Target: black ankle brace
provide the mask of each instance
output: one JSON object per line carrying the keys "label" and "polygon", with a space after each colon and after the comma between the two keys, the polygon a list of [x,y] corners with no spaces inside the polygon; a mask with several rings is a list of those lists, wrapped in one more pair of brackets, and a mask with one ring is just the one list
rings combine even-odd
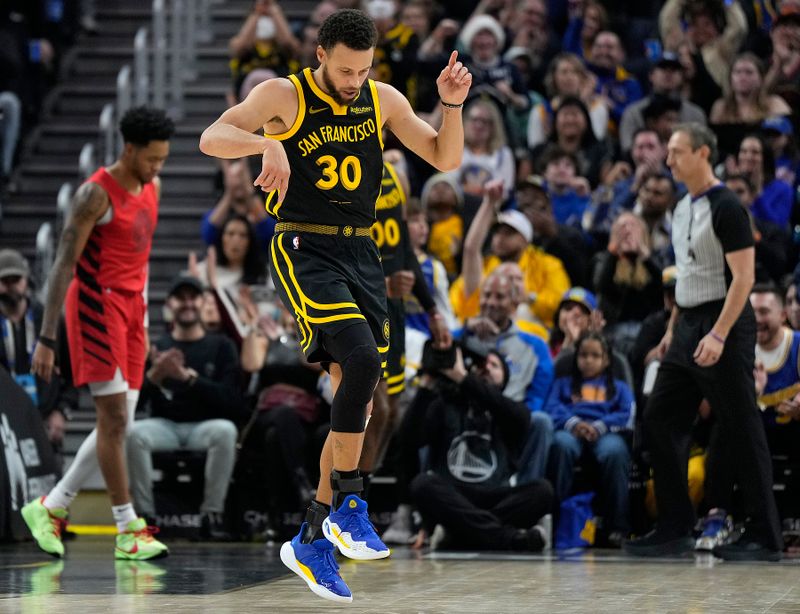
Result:
{"label": "black ankle brace", "polygon": [[322,523],[329,514],[330,511],[328,506],[317,501],[313,500],[308,506],[305,518],[306,525],[306,529],[301,539],[302,543],[307,544],[321,537],[321,531]]}
{"label": "black ankle brace", "polygon": [[348,495],[354,494],[360,497],[363,490],[363,480],[357,469],[352,471],[340,472],[332,469],[331,476],[331,487],[333,491],[332,505],[332,509],[337,509]]}

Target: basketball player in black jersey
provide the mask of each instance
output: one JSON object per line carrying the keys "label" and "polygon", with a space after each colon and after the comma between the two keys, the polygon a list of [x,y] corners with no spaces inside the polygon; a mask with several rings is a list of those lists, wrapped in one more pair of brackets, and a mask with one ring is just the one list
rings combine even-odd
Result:
{"label": "basketball player in black jersey", "polygon": [[387,288],[387,313],[390,324],[389,350],[382,380],[375,391],[371,416],[366,432],[359,466],[366,496],[371,474],[380,464],[390,442],[399,408],[400,396],[405,388],[405,321],[404,296],[413,295],[426,312],[434,341],[440,346],[449,346],[452,340],[443,316],[439,313],[411,244],[405,218],[405,206],[409,195],[408,179],[390,159],[403,155],[398,150],[385,152],[380,194],[376,203],[376,220],[371,229],[371,235],[379,250]]}
{"label": "basketball player in black jersey", "polygon": [[[343,8],[326,19],[319,29],[317,56],[320,66],[283,79],[272,79],[255,87],[243,102],[227,111],[201,135],[200,149],[222,159],[262,154],[262,171],[254,183],[268,193],[266,209],[278,221],[271,245],[272,275],[283,302],[295,315],[307,359],[328,363],[335,391],[331,413],[331,430],[320,459],[322,479],[299,534],[280,549],[283,562],[308,584],[313,593],[333,601],[350,602],[353,596],[340,575],[332,552],[333,544],[350,559],[382,559],[390,554],[368,520],[366,504],[360,497],[362,484],[357,468],[373,392],[380,376],[390,332],[386,313],[385,282],[377,248],[370,236],[383,173],[381,128],[385,125],[406,146],[442,172],[459,166],[463,149],[462,107],[473,77],[453,53],[436,80],[444,117],[438,133],[414,114],[408,101],[392,86],[367,79],[377,38],[374,25],[363,12]],[[253,133],[263,128],[265,138]]]}

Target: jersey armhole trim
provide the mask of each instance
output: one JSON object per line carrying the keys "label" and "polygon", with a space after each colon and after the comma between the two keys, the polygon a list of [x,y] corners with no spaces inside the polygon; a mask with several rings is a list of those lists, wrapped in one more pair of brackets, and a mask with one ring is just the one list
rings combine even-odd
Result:
{"label": "jersey armhole trim", "polygon": [[290,128],[285,132],[278,134],[267,134],[265,130],[264,137],[272,139],[282,141],[292,137],[298,130],[302,124],[305,114],[305,98],[302,86],[295,75],[290,75],[288,78],[295,87],[298,99],[298,111],[295,120]]}
{"label": "jersey armhole trim", "polygon": [[377,134],[382,151],[384,148],[384,144],[382,134],[382,127],[383,129],[380,101],[375,83],[371,78],[368,81],[373,98],[373,105],[375,110],[375,114],[377,127]]}

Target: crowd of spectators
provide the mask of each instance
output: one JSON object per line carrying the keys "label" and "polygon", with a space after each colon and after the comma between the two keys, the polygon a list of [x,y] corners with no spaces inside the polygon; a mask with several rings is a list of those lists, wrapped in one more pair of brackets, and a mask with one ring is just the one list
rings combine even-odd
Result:
{"label": "crowd of spectators", "polygon": [[0,5],[0,198],[7,189],[13,189],[12,173],[21,139],[38,121],[45,94],[55,82],[66,50],[73,44],[79,32],[94,33],[97,29],[94,0],[73,1],[63,0],[9,0]]}
{"label": "crowd of spectators", "polygon": [[[230,44],[231,87],[226,104],[236,104],[258,82],[315,66],[316,32],[323,18],[341,6],[363,8],[375,21],[380,35],[372,77],[394,84],[432,126],[442,121],[433,81],[454,47],[474,77],[463,113],[465,140],[461,167],[438,175],[386,135],[386,156],[410,182],[407,215],[411,241],[439,308],[458,342],[454,365],[426,368],[423,341],[429,334],[424,313],[408,298],[405,413],[395,426],[395,454],[387,457],[385,471],[397,476],[400,507],[390,527],[391,542],[413,541],[411,509],[418,508],[423,518],[421,540],[438,525],[457,542],[486,531],[474,546],[540,550],[550,543],[548,516],[585,481],[573,479],[576,464],[596,467],[588,486],[599,493],[595,512],[604,519],[601,543],[616,545],[642,522],[628,489],[632,466],[646,471],[647,446],[637,427],[658,366],[658,349],[674,300],[675,269],[671,241],[671,211],[687,189],[673,180],[667,162],[667,142],[678,121],[706,123],[716,132],[721,150],[716,173],[739,196],[752,221],[759,284],[752,297],[759,323],[759,399],[773,450],[798,463],[796,447],[784,445],[800,425],[800,375],[796,356],[781,351],[800,331],[800,304],[794,279],[800,222],[795,134],[800,93],[800,3],[793,0],[546,1],[322,0],[305,19],[289,18],[276,0],[257,0]],[[303,360],[292,318],[277,299],[269,281],[267,243],[275,225],[252,190],[252,161],[231,161],[220,167],[220,197],[201,222],[206,255],[190,257],[183,285],[174,286],[167,305],[173,331],[154,343],[143,402],[153,417],[137,423],[129,452],[131,472],[148,472],[147,450],[196,446],[208,450],[206,480],[231,474],[237,425],[239,446],[261,450],[272,507],[288,496],[295,504],[309,501],[318,472],[315,465],[330,399],[328,374]],[[734,512],[730,496],[702,496],[702,477],[695,501],[705,528]],[[207,488],[203,504],[209,537],[224,535],[221,502],[225,492]],[[698,440],[715,480],[725,479],[713,436]],[[131,477],[139,508],[154,515],[148,477]],[[220,375],[222,351],[239,355],[237,372]],[[698,408],[698,421],[713,431],[714,413],[705,404]],[[779,385],[770,378],[790,360],[791,367]],[[199,435],[207,421],[215,425],[212,439]],[[208,342],[225,334],[232,342]]]}

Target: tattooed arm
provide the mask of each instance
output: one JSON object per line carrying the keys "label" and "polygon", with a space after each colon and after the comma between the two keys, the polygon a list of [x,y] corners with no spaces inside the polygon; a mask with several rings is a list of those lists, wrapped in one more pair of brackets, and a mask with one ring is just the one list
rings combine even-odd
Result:
{"label": "tattooed arm", "polygon": [[[73,269],[84,248],[90,234],[96,223],[108,210],[110,203],[106,192],[96,183],[85,183],[79,188],[74,197],[70,211],[60,238],[54,263],[48,278],[48,288],[40,336],[54,340],[57,335],[59,317],[68,287],[73,275]],[[49,382],[52,374],[55,355],[54,350],[38,342],[32,358],[31,372]]]}

